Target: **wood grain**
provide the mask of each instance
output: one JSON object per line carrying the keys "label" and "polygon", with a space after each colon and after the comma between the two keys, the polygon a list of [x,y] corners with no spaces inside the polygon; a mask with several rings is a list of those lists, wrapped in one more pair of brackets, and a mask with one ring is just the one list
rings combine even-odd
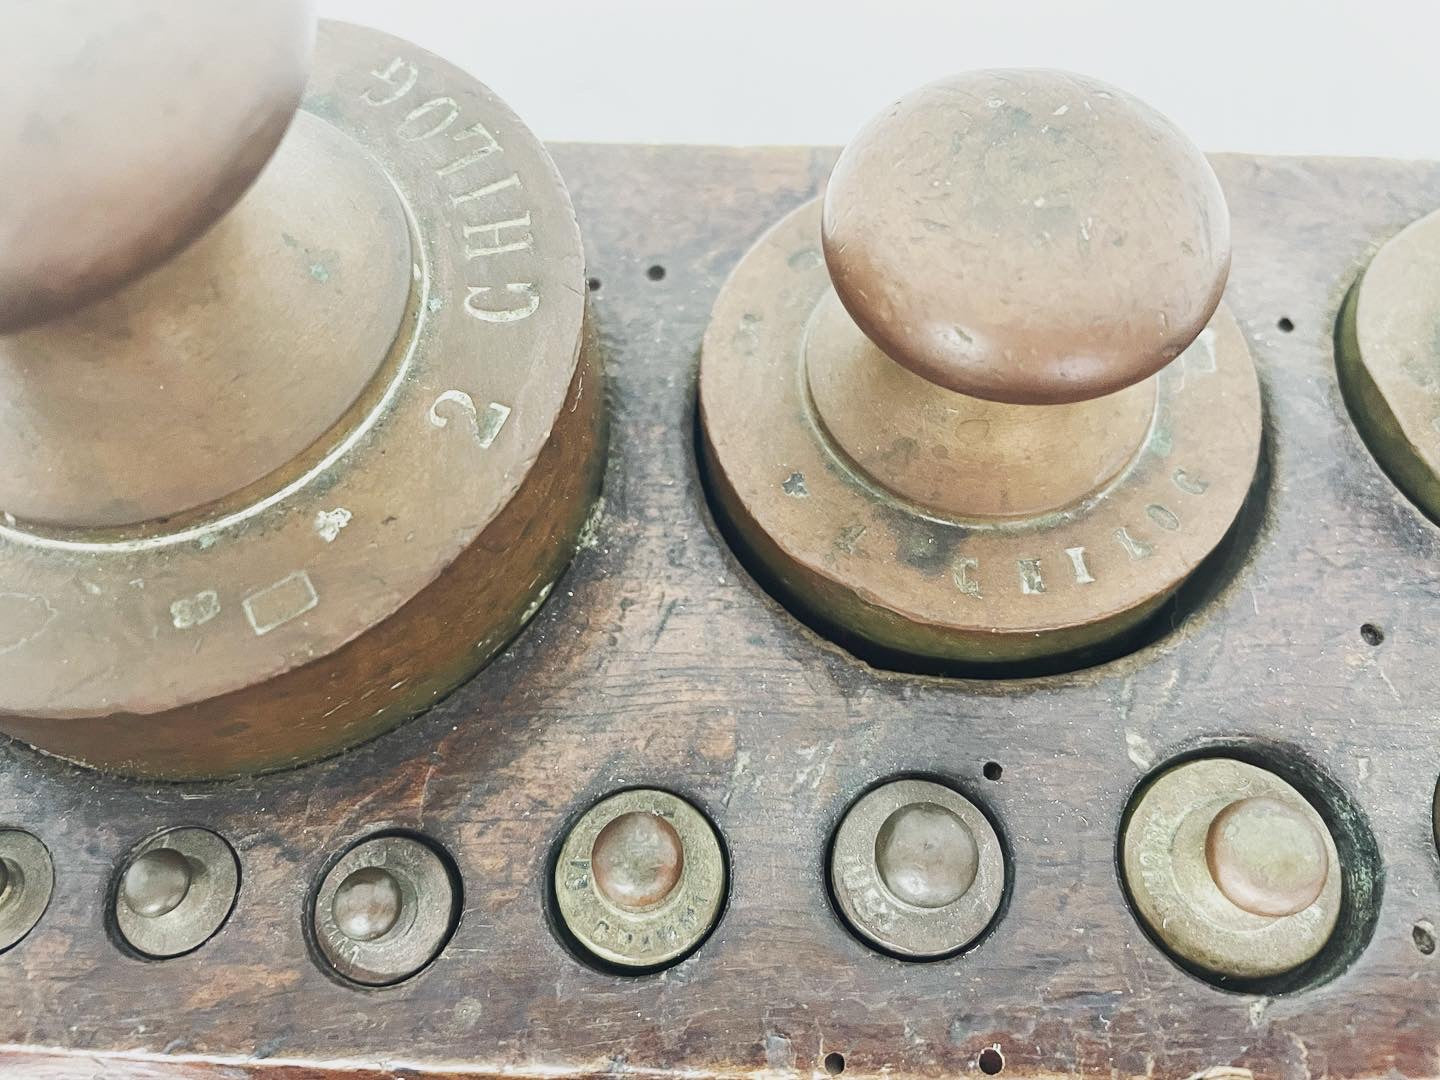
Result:
{"label": "wood grain", "polygon": [[[1275,1078],[1433,1075],[1440,1066],[1440,955],[1423,956],[1411,937],[1417,920],[1440,921],[1440,876],[1429,810],[1440,759],[1435,731],[1440,675],[1440,533],[1392,488],[1355,433],[1335,383],[1331,327],[1344,292],[1377,244],[1440,202],[1440,164],[1221,156],[1215,160],[1235,216],[1235,264],[1227,297],[1254,348],[1267,399],[1266,478],[1233,552],[1174,614],[1175,628],[1134,654],[1091,671],[1005,683],[950,680],[876,672],[809,632],[754,584],[720,538],[707,510],[693,455],[695,354],[717,286],[743,249],[783,212],[814,194],[833,155],[828,151],[557,147],[586,231],[613,406],[613,446],[599,528],[535,621],[487,670],[429,714],[353,753],[259,781],[175,787],[105,779],[8,744],[0,748],[0,822],[35,830],[57,859],[56,896],[38,928],[0,962],[0,1074],[26,1077],[327,1078],[370,1076],[823,1074],[826,1054],[843,1053],[847,1075],[976,1076],[981,1049],[999,1047],[1005,1076],[1221,1076],[1227,1068]],[[1150,942],[1127,910],[1115,865],[1116,830],[1131,790],[1150,766],[1200,746],[1250,738],[1353,805],[1344,822],[1375,838],[1383,868],[1373,932],[1360,925],[1353,960],[1325,984],[1271,996],[1224,992],[1182,971]],[[732,860],[732,895],[717,931],[693,957],[662,975],[628,979],[581,965],[551,933],[545,899],[548,857],[565,823],[603,793],[644,783],[688,796],[720,825]],[[875,780],[904,772],[944,776],[993,812],[1012,860],[1013,887],[994,931],[969,953],[936,964],[908,964],[872,953],[842,928],[825,894],[822,853],[843,808]],[[419,977],[394,989],[361,992],[327,977],[311,958],[302,929],[306,896],[326,860],[354,840],[387,826],[421,830],[451,851],[466,884],[462,920],[445,954]],[[195,954],[161,964],[133,960],[107,940],[101,908],[113,868],[132,844],[156,830],[189,823],[221,831],[242,860],[241,899],[223,932]],[[1363,622],[1384,628],[1381,646],[1361,639]],[[1000,781],[982,778],[987,761],[1004,766]]]}

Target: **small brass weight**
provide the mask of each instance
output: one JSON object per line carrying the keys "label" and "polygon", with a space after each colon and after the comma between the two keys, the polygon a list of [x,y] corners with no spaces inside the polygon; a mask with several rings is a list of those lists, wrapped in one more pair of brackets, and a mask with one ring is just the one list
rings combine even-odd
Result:
{"label": "small brass weight", "polygon": [[599,486],[604,436],[599,364],[589,342],[581,240],[569,198],[545,150],[501,101],[475,80],[404,41],[353,26],[316,22],[307,2],[264,0],[229,5],[120,0],[105,4],[9,4],[6,32],[26,41],[0,107],[0,155],[10,173],[0,217],[0,650],[0,729],[50,752],[108,770],[177,778],[261,772],[312,759],[381,732],[432,703],[495,654],[539,607],[570,556]]}
{"label": "small brass weight", "polygon": [[1258,383],[1246,340],[1221,300],[1230,264],[1229,215],[1218,181],[1203,155],[1163,117],[1126,93],[1089,78],[1054,71],[998,70],[967,73],[921,88],[872,121],[841,154],[823,198],[795,210],[758,241],[722,290],[702,349],[700,401],[707,472],[723,520],[733,538],[786,601],[841,637],[893,655],[979,669],[1077,656],[1137,626],[1173,593],[1229,531],[1253,481],[1262,431]]}

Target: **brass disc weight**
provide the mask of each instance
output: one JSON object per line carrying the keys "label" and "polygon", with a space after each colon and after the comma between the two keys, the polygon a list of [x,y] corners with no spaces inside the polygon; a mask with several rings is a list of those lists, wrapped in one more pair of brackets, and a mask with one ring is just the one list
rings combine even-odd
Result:
{"label": "brass disc weight", "polygon": [[[235,377],[247,386],[236,415],[255,418],[219,435],[189,427],[190,446],[219,460],[228,438],[240,454],[188,500],[175,493],[109,507],[36,502],[28,514],[0,505],[0,729],[52,753],[107,770],[175,779],[258,773],[315,759],[385,731],[434,702],[492,657],[536,611],[570,557],[599,486],[604,434],[599,365],[587,342],[583,252],[571,202],[546,152],[507,107],[474,79],[408,43],[368,29],[324,22],[318,34],[314,70],[291,137],[325,136],[328,156],[352,154],[356,168],[288,169],[284,147],[274,162],[296,184],[338,185],[350,173],[382,179],[374,214],[339,205],[319,223],[344,226],[330,241],[254,209],[268,197],[265,177],[232,212],[247,228],[219,227],[175,261],[258,253],[227,273],[273,277],[217,290],[215,301],[275,312],[276,324],[255,326],[257,337],[197,350],[220,396]],[[287,376],[316,391],[301,441],[243,450],[246,433],[295,405]],[[141,395],[117,403],[141,430],[151,421]],[[26,382],[24,365],[13,361],[4,373],[8,393]],[[60,325],[78,341],[91,308]],[[173,338],[136,316],[130,321],[162,343]],[[368,270],[367,242],[385,260],[383,273]],[[145,290],[166,279],[167,267],[128,288]],[[149,467],[117,459],[103,463],[111,471]],[[341,205],[355,193],[337,185],[328,196]],[[128,289],[104,303],[126,312]],[[31,403],[41,410],[57,395],[36,394]],[[44,361],[53,366],[74,361],[62,351]],[[288,368],[268,354],[291,348]],[[188,457],[183,439],[169,457]]]}

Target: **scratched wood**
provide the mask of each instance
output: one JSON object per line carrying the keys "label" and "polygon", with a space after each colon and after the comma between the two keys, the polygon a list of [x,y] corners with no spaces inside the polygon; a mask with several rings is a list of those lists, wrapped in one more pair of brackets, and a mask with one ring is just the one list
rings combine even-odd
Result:
{"label": "scratched wood", "polygon": [[[1235,216],[1235,262],[1228,299],[1250,339],[1266,388],[1266,474],[1236,549],[1152,645],[1096,670],[1019,682],[982,683],[877,673],[816,637],[755,585],[727,549],[708,514],[692,451],[696,352],[716,288],[746,246],[782,213],[817,192],[830,152],[565,146],[556,150],[586,229],[609,368],[614,440],[600,528],[532,625],[490,669],[425,717],[357,751],[316,766],[252,782],[170,787],[100,778],[11,745],[0,747],[0,821],[36,831],[56,856],[56,895],[40,926],[0,963],[0,1069],[17,1076],[336,1078],[378,1076],[823,1073],[826,1054],[843,1054],[845,1075],[978,1075],[981,1050],[998,1047],[1004,1075],[1185,1077],[1227,1067],[1265,1077],[1434,1075],[1440,1038],[1440,958],[1416,948],[1416,922],[1440,922],[1440,878],[1429,815],[1440,755],[1435,729],[1440,683],[1440,533],[1395,492],[1355,434],[1336,386],[1330,332],[1342,295],[1375,245],[1440,202],[1440,166],[1371,161],[1217,158]],[[1181,971],[1157,949],[1127,911],[1115,866],[1116,827],[1133,786],[1149,766],[1207,743],[1248,738],[1329,785],[1347,825],[1377,842],[1379,895],[1320,985],[1272,995],[1228,993]],[[544,899],[549,852],[565,820],[607,791],[644,782],[687,794],[719,823],[731,854],[734,887],[718,930],[694,956],[663,975],[631,979],[579,964],[551,934]],[[991,809],[1013,859],[1013,887],[995,931],[971,952],[936,964],[907,964],[872,953],[844,931],[825,896],[821,854],[845,805],[875,779],[905,771],[944,775]],[[311,959],[302,930],[306,894],[329,857],[357,838],[394,825],[417,829],[449,848],[466,882],[462,920],[445,954],[416,980],[385,991],[357,991],[328,978]],[[231,839],[243,864],[240,902],[222,933],[194,955],[157,964],[127,957],[107,939],[101,908],[114,865],[136,839],[174,824],[207,825]],[[1379,647],[1361,639],[1364,622],[1385,630]]]}

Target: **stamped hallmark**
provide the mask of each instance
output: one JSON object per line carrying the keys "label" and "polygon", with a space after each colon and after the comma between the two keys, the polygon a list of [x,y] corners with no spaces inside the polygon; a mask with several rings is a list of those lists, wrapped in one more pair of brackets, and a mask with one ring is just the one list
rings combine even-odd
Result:
{"label": "stamped hallmark", "polygon": [[262,636],[315,608],[319,602],[319,597],[306,570],[298,570],[273,584],[243,598],[242,606],[256,636]]}
{"label": "stamped hallmark", "polygon": [[212,589],[205,589],[191,596],[180,598],[171,603],[170,612],[172,623],[175,629],[180,630],[189,629],[203,625],[217,616],[221,609],[218,593]]}
{"label": "stamped hallmark", "polygon": [[1096,581],[1089,569],[1085,559],[1085,550],[1083,546],[1078,546],[1065,549],[1065,553],[1071,562],[1076,584],[1091,584]]}

